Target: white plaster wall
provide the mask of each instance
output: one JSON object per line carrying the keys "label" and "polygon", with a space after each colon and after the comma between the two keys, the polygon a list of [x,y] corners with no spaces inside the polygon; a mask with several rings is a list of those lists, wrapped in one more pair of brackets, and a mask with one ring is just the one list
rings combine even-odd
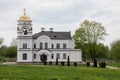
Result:
{"label": "white plaster wall", "polygon": [[48,49],[49,48],[51,47],[50,42],[51,44],[51,40],[48,36],[44,35],[42,36],[41,36],[35,40],[33,40],[33,45],[36,44],[36,48],[40,48],[40,42],[44,43],[43,44],[43,48],[45,48],[45,45],[44,45],[47,41],[48,45]]}
{"label": "white plaster wall", "polygon": [[[33,62],[32,56],[32,52],[30,51],[19,51],[17,54],[17,62]],[[26,53],[27,55],[27,60],[23,60],[22,57],[23,59],[23,54]]]}
{"label": "white plaster wall", "polygon": [[25,34],[21,31],[19,31],[17,36],[31,36],[32,34],[32,32],[31,31],[26,34],[28,35],[23,35]]}
{"label": "white plaster wall", "polygon": [[82,57],[80,56],[82,56],[82,52],[79,50],[72,50],[72,52],[71,50],[69,54],[70,60],[70,61],[74,62],[78,62],[82,61]]}
{"label": "white plaster wall", "polygon": [[74,39],[70,40],[69,41],[69,48],[74,49],[75,47]]}
{"label": "white plaster wall", "polygon": [[[51,51],[51,55],[53,52],[54,58],[49,60],[55,62],[57,57],[57,53],[60,53],[60,59],[58,59],[59,62],[63,61],[66,62],[67,60],[67,56],[69,55],[68,51]],[[66,53],[66,59],[63,59],[63,53]]]}
{"label": "white plaster wall", "polygon": [[[30,48],[30,49],[22,51],[18,51],[17,57],[17,61],[20,62],[31,62],[35,61],[36,62],[40,62],[40,55],[44,53],[47,55],[47,60],[48,62],[51,61],[55,62],[56,61],[56,57],[57,53],[60,53],[60,59],[58,60],[59,62],[63,61],[66,62],[69,55],[70,59],[70,61],[73,62],[78,62],[82,61],[82,54],[81,50],[75,50],[74,47],[75,46],[73,38],[72,40],[51,40],[48,36],[44,35],[43,35],[38,38],[33,40],[31,39],[25,38],[27,39],[18,39],[18,47],[17,49],[20,50],[19,48],[23,48],[23,43],[27,43],[27,47]],[[55,49],[52,50],[52,49],[48,51],[48,50],[32,51],[32,50],[34,43],[36,44],[36,48],[40,48],[40,42],[44,43],[43,44],[43,48],[44,47],[46,46],[44,45],[47,41],[48,45],[48,48],[51,48],[52,43],[54,46],[54,48],[56,48],[56,44],[60,44],[60,48],[63,48],[63,45],[64,43],[67,44],[67,49],[64,50],[64,49],[53,50]],[[22,55],[23,53],[27,53],[27,60],[22,60]],[[67,55],[66,59],[63,59],[63,53],[66,53],[66,57]],[[52,60],[51,57],[52,52],[54,54],[54,58]],[[36,54],[36,59],[33,59],[33,54]]]}
{"label": "white plaster wall", "polygon": [[[77,50],[71,49],[73,50],[49,50],[51,51],[45,50],[37,52],[36,51],[34,52],[36,55],[37,56],[35,60],[34,58],[34,61],[39,62],[40,62],[40,55],[44,53],[47,55],[47,61],[49,62],[50,61],[55,62],[56,60],[57,53],[60,53],[60,59],[57,60],[60,62],[62,61],[67,62],[68,55],[69,57],[71,62],[81,62],[82,60],[82,59],[81,55],[82,57],[81,50]],[[66,59],[63,59],[63,53],[66,53]],[[52,53],[54,55],[53,60],[51,57]]]}
{"label": "white plaster wall", "polygon": [[32,39],[26,39],[28,38],[24,39],[18,39],[18,46],[17,47],[19,48],[23,48],[23,43],[27,43],[27,48],[31,48],[31,50],[33,46],[32,43]]}
{"label": "white plaster wall", "polygon": [[44,43],[43,44],[43,48],[44,47],[46,46],[44,45],[47,41],[48,45],[48,48],[51,48],[52,43],[54,46],[54,48],[56,48],[56,44],[60,44],[60,48],[63,48],[63,45],[64,43],[67,44],[67,48],[69,48],[74,49],[74,45],[75,47],[73,40],[51,40],[48,36],[44,35],[42,37],[41,35],[38,39],[34,40],[33,41],[33,45],[35,43],[36,44],[36,48],[39,48],[40,46],[40,42]]}
{"label": "white plaster wall", "polygon": [[22,34],[22,32],[18,31],[17,36],[21,36]]}
{"label": "white plaster wall", "polygon": [[[51,40],[48,36],[44,35],[41,36],[39,38],[35,40],[33,40],[33,45],[35,43],[36,44],[36,48],[40,48],[40,42],[44,43],[43,44],[43,47],[46,47],[44,45],[47,41],[48,45],[48,48],[51,49],[50,51],[49,49],[49,53],[47,50],[37,51],[39,52],[35,51],[34,50],[33,54],[36,54],[36,59],[34,59],[34,61],[39,62],[40,62],[40,56],[43,52],[44,53],[47,55],[47,61],[51,61],[55,62],[56,61],[56,57],[57,53],[60,53],[60,57],[59,62],[63,61],[66,62],[69,55],[70,59],[70,61],[73,62],[78,62],[82,61],[81,55],[81,51],[79,50],[75,50],[74,47],[75,46],[73,38],[72,40]],[[56,49],[56,44],[60,44],[60,49],[61,47],[60,51],[58,48],[58,50],[53,50],[55,49]],[[62,50],[64,42],[66,45],[67,43],[67,48],[65,51],[64,49]],[[63,59],[63,53],[66,53],[66,59]],[[52,50],[51,47],[52,43],[54,45],[54,49]],[[51,57],[52,53],[54,56],[54,57],[52,60]]]}
{"label": "white plaster wall", "polygon": [[[18,50],[17,53],[17,62],[32,62],[33,61],[32,57],[33,59],[32,52],[32,39],[18,39],[18,43],[16,44],[18,44],[17,49]],[[23,53],[27,53],[27,60],[22,60],[22,57]],[[23,43],[27,43],[27,49],[23,49]]]}
{"label": "white plaster wall", "polygon": [[54,44],[54,48],[56,48],[56,44],[59,43],[60,44],[60,48],[63,48],[63,45],[64,43],[67,44],[67,48],[69,48],[74,49],[74,45],[75,47],[73,40],[51,40],[51,44]]}
{"label": "white plaster wall", "polygon": [[67,48],[69,48],[69,41],[67,40],[51,40],[51,44],[53,44],[55,49],[56,47],[56,45],[59,44],[60,44],[60,48],[63,48],[63,45],[64,43],[67,44]]}

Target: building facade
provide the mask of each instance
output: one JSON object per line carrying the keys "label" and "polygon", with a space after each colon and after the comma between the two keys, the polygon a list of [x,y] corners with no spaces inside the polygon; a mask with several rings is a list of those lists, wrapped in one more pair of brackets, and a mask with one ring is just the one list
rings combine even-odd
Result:
{"label": "building facade", "polygon": [[17,34],[17,62],[19,63],[24,62],[28,62],[26,63],[31,62],[29,63],[34,62],[45,62],[43,61],[51,62],[49,61],[55,62],[57,58],[60,63],[62,61],[67,62],[67,59],[69,55],[70,61],[71,62],[81,62],[82,60],[82,53],[80,49],[74,49],[75,43],[74,45],[74,40],[72,39],[71,34],[70,32],[58,32],[53,30],[53,28],[49,28],[51,29],[49,31],[45,31],[45,28],[41,28],[41,32],[37,33],[33,35],[32,32],[32,21],[28,15],[27,17],[25,10],[24,11],[24,15],[20,17],[18,21]]}

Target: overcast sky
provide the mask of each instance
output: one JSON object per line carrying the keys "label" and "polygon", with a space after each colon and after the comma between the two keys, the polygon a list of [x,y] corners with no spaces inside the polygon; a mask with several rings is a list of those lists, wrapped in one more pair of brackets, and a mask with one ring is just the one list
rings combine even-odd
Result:
{"label": "overcast sky", "polygon": [[110,43],[116,40],[120,39],[120,0],[0,0],[0,37],[4,38],[4,43],[5,45],[9,45],[13,38],[16,38],[17,33],[16,28],[17,30],[17,21],[22,14],[23,16],[23,9],[26,8],[27,12],[27,13],[33,21],[32,23],[33,25],[33,34],[41,31],[41,27],[43,27],[47,30],[52,27],[54,30],[59,31],[71,31],[72,35],[73,35],[76,29],[79,28],[80,23],[84,21],[86,19],[90,20],[94,20],[98,22],[102,23],[106,30],[109,35],[106,37],[105,41],[101,41],[106,45],[110,45]]}

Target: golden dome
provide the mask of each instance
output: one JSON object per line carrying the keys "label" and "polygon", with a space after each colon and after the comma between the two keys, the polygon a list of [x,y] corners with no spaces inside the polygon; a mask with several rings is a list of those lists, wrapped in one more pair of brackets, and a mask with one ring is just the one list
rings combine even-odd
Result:
{"label": "golden dome", "polygon": [[30,17],[26,15],[26,9],[24,9],[24,15],[19,18],[19,20],[30,20]]}

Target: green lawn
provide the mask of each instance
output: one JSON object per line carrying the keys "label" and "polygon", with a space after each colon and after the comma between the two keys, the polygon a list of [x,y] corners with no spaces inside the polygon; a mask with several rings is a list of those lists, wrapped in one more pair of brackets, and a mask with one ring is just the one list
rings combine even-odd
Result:
{"label": "green lawn", "polygon": [[109,62],[108,61],[107,66],[119,67],[120,69],[120,62]]}
{"label": "green lawn", "polygon": [[[75,67],[71,66],[73,67],[61,66],[55,66],[51,65],[53,66],[35,65],[0,65],[0,80],[120,80],[120,70],[105,69],[101,68],[96,68],[88,67],[90,68],[84,67]],[[78,78],[80,79],[77,79]]]}

